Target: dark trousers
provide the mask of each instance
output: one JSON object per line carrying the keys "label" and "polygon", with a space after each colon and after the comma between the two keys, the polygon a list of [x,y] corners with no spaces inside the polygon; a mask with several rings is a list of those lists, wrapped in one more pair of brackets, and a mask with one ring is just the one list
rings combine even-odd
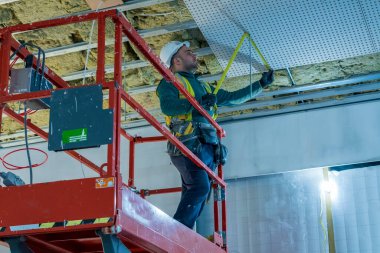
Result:
{"label": "dark trousers", "polygon": [[[182,183],[182,193],[180,202],[176,212],[173,218],[190,228],[193,228],[196,220],[200,215],[205,203],[210,190],[210,178],[204,170],[196,166],[191,160],[182,155],[179,156],[171,156],[171,160],[181,175]],[[202,147],[199,153],[195,155],[212,170],[215,170],[216,166],[214,162],[214,146],[209,144],[202,144]]]}

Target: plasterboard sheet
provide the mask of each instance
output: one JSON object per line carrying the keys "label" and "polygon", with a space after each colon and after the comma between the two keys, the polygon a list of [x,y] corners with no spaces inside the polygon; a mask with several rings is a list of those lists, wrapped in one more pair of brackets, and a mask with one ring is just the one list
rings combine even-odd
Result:
{"label": "plasterboard sheet", "polygon": [[[244,31],[248,31],[273,69],[279,69],[323,62],[379,52],[380,34],[379,20],[380,6],[378,0],[278,0],[274,1],[262,0],[211,0],[207,1],[201,0],[184,0],[187,6],[216,56],[221,66],[225,68],[238,42]],[[229,72],[229,76],[240,76],[255,72],[262,70],[262,66],[251,66],[250,62],[261,62],[246,40]]]}

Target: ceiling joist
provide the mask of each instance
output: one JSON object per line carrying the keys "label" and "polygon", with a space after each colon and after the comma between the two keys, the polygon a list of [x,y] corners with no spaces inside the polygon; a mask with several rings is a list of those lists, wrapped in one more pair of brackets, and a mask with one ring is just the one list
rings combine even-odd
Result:
{"label": "ceiling joist", "polygon": [[[96,75],[96,69],[89,69],[91,70],[77,72],[61,77],[66,81],[71,81],[81,79],[85,77],[91,77]],[[145,67],[150,66],[150,63],[146,61],[141,60],[137,60],[135,61],[127,62],[122,65],[122,70],[128,70]],[[202,48],[194,50],[194,53],[199,57],[203,56],[210,55],[214,52],[208,47],[206,48]],[[106,74],[112,73],[115,71],[114,70],[113,66],[106,66],[105,70]]]}

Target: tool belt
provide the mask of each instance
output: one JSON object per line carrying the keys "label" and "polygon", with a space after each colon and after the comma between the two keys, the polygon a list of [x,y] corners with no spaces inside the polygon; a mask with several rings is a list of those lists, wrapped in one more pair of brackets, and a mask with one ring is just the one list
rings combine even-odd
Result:
{"label": "tool belt", "polygon": [[[178,137],[177,138],[191,151],[195,154],[197,155],[198,154],[202,151],[201,150],[202,143],[201,143],[198,135],[194,133],[186,135],[185,135]],[[174,156],[178,156],[183,155],[181,151],[173,144],[169,141],[168,140],[167,147],[167,151],[169,155]]]}
{"label": "tool belt", "polygon": [[[210,124],[201,122],[188,122],[184,121],[179,124],[171,124],[170,129],[175,136],[190,150],[197,156],[202,150],[202,144],[210,144],[214,146],[214,161],[216,165],[220,164],[224,165],[227,160],[228,151],[227,147],[222,144],[219,139],[217,135],[216,129]],[[183,155],[181,151],[173,144],[169,141],[167,144],[167,151],[169,155],[174,156],[178,156]]]}

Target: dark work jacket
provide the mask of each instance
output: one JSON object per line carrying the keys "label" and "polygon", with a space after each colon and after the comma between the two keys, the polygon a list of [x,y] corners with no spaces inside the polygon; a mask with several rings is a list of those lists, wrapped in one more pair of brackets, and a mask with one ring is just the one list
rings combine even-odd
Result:
{"label": "dark work jacket", "polygon": [[[157,88],[157,95],[159,96],[161,109],[164,114],[170,116],[184,115],[192,111],[193,121],[208,123],[207,119],[202,116],[190,103],[187,99],[179,97],[179,91],[173,84],[162,78]],[[232,92],[220,89],[217,94],[217,106],[231,106],[243,103],[257,96],[263,89],[258,81],[241,89]],[[208,93],[204,87],[194,74],[186,72],[179,72],[177,73],[186,78],[190,82],[195,94],[195,99],[199,102],[201,102],[201,97]],[[211,86],[213,92],[215,88]]]}

